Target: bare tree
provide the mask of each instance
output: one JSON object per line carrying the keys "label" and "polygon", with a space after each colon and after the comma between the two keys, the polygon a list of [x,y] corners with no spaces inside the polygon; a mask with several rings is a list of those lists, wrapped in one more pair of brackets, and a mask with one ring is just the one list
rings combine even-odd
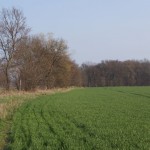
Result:
{"label": "bare tree", "polygon": [[27,27],[26,23],[26,19],[23,14],[22,11],[15,8],[11,8],[13,9],[2,9],[1,13],[0,14],[0,49],[2,53],[2,58],[4,66],[6,82],[6,90],[9,90],[10,86],[9,71],[10,67],[13,65],[14,61],[13,59],[16,51],[16,48],[20,41],[26,37],[30,29]]}
{"label": "bare tree", "polygon": [[22,89],[27,90],[33,90],[40,87],[43,88],[51,88],[55,86],[66,86],[66,84],[69,84],[69,79],[70,69],[69,71],[71,64],[70,59],[66,51],[67,51],[67,47],[66,43],[62,40],[58,40],[53,38],[54,37],[49,37],[42,35],[38,35],[34,36],[29,36],[19,44],[17,52],[15,56],[16,63],[19,70],[14,76],[13,79],[15,79],[15,83],[18,90],[19,88],[19,81],[21,78]]}

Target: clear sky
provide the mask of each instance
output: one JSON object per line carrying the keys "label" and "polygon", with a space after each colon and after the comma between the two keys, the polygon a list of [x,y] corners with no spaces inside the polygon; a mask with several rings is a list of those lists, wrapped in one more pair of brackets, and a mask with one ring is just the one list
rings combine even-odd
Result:
{"label": "clear sky", "polygon": [[22,10],[27,19],[27,23],[32,29],[32,33],[53,33],[55,38],[62,38],[66,40],[69,46],[69,52],[74,60],[79,64],[86,62],[99,62],[102,60],[108,60],[113,59],[122,60],[131,59],[140,60],[145,58],[150,60],[150,0],[0,0],[0,8],[10,8],[13,6]]}

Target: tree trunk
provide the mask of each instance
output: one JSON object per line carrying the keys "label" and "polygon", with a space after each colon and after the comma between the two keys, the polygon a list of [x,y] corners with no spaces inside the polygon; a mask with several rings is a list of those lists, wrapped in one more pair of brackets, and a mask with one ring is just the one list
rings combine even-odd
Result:
{"label": "tree trunk", "polygon": [[6,82],[6,87],[5,87],[8,92],[10,89],[10,83],[8,70],[8,66],[6,66],[5,70]]}

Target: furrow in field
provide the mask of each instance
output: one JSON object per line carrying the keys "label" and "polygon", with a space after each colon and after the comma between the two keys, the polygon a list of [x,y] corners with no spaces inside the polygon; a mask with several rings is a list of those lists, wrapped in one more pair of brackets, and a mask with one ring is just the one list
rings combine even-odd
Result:
{"label": "furrow in field", "polygon": [[139,98],[139,96],[142,97],[146,98],[150,98],[150,96],[148,95],[144,95],[139,93],[131,92],[127,92],[119,90],[117,92],[123,93],[127,95],[131,94],[130,95],[138,96]]}
{"label": "furrow in field", "polygon": [[[60,110],[54,111],[53,112],[50,108],[49,111],[49,116],[55,116],[54,119],[54,125],[49,118],[49,123],[52,124],[53,127],[58,138],[62,140],[63,143],[67,143],[67,139],[71,138],[72,140],[77,141],[78,141],[79,144],[84,145],[84,144],[88,145],[92,147],[92,144],[90,140],[89,139],[93,138],[94,140],[95,134],[92,130],[91,130],[84,124],[80,122],[77,122],[77,120],[73,119],[73,115],[71,120],[71,115],[69,118],[68,114],[65,113],[67,112],[58,111]],[[55,115],[54,113],[55,111]]]}
{"label": "furrow in field", "polygon": [[26,120],[25,115],[26,111],[27,111],[29,106],[27,105],[25,105],[21,110],[17,112],[15,117],[14,120],[15,123],[13,124],[11,132],[10,143],[16,143],[10,148],[14,149],[14,148],[17,143],[18,148],[22,147],[21,146],[21,145],[23,146],[24,141],[26,141],[28,137],[27,138],[26,130],[23,126],[24,124],[24,120]]}

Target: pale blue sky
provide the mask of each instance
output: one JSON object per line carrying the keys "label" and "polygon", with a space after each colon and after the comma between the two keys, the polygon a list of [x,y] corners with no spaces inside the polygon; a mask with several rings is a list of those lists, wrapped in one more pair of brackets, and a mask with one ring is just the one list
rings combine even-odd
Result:
{"label": "pale blue sky", "polygon": [[83,62],[99,62],[102,60],[116,59],[121,60],[132,59],[136,59],[140,60],[145,58],[150,60],[150,0],[73,0],[8,0],[0,0],[0,8],[10,8],[13,6],[22,10],[27,19],[27,23],[32,29],[32,33],[54,33],[54,37],[61,38],[65,39],[69,46],[69,52],[74,60],[79,64]]}

